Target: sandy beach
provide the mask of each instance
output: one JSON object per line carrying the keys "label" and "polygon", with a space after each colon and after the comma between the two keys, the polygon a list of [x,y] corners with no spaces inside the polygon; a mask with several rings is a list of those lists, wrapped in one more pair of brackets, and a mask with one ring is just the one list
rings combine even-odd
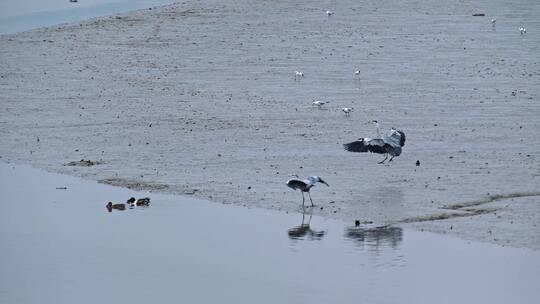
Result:
{"label": "sandy beach", "polygon": [[[317,205],[313,214],[348,221],[374,222],[455,235],[465,239],[540,250],[540,47],[540,2],[536,1],[384,1],[234,1],[200,0],[181,3],[7,35],[0,35],[0,160],[135,189],[187,195],[216,202],[292,212],[301,211],[301,195],[284,186],[291,175],[320,175],[331,187],[318,186],[310,192]],[[382,155],[344,152],[342,144],[364,136],[375,136],[375,127],[366,122],[377,119],[384,130],[394,126],[408,134],[403,154],[387,165],[379,165]],[[322,108],[312,106],[313,99],[328,101]],[[355,108],[348,118],[340,111],[341,107]],[[306,75],[297,82],[293,76],[297,69]],[[521,25],[528,29],[522,36],[518,29]],[[358,80],[353,73],[362,71]]]}

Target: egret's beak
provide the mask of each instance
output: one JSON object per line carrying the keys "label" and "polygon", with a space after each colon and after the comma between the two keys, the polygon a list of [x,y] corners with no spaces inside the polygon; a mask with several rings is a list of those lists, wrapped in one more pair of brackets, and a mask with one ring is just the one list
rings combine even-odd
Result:
{"label": "egret's beak", "polygon": [[329,187],[328,183],[327,183],[321,179],[320,182],[328,186]]}

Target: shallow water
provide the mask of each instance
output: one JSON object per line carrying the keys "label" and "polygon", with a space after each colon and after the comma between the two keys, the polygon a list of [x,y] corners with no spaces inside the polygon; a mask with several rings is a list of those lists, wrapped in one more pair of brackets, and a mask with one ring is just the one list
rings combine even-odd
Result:
{"label": "shallow water", "polygon": [[[28,168],[0,163],[0,182],[2,194],[0,220],[0,247],[2,251],[0,262],[0,303],[129,303],[166,302],[203,303],[330,303],[357,302],[380,303],[535,303],[540,296],[540,252],[469,242],[445,236],[406,230],[396,227],[352,227],[341,222],[322,218],[228,206],[180,197],[137,192]],[[104,207],[107,200],[122,201],[131,196],[148,196],[152,198],[152,206],[110,212]]]}
{"label": "shallow water", "polygon": [[68,0],[2,0],[0,3],[0,34],[5,34],[18,32],[40,27],[75,21],[122,12],[156,6],[175,2],[172,0],[80,0],[76,3],[72,3]]}

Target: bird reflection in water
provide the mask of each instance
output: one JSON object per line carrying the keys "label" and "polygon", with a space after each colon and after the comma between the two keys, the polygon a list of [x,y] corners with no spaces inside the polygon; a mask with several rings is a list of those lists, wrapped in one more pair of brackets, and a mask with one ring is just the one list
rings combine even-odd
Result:
{"label": "bird reflection in water", "polygon": [[[310,213],[308,217],[304,211],[302,214],[302,221],[301,225],[292,228],[288,230],[288,235],[290,239],[295,240],[319,240],[323,238],[326,232],[322,230],[318,231],[311,229],[310,224],[312,217]],[[306,217],[308,218],[306,223]]]}
{"label": "bird reflection in water", "polygon": [[378,227],[347,227],[345,231],[345,238],[352,240],[356,244],[362,247],[366,246],[373,249],[377,249],[381,247],[388,247],[396,249],[401,242],[402,242],[403,232],[402,228],[389,226],[382,226]]}

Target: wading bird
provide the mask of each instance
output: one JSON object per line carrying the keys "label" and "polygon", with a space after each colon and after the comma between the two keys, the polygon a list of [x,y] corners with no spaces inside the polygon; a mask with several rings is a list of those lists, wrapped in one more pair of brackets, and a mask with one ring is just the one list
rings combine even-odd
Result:
{"label": "wading bird", "polygon": [[299,71],[295,71],[295,81],[299,80],[304,77],[304,73]]}
{"label": "wading bird", "polygon": [[359,78],[360,74],[360,70],[356,70],[355,73],[355,78]]}
{"label": "wading bird", "polygon": [[496,24],[497,19],[493,18],[492,20],[491,18],[491,22],[492,26],[495,26]]}
{"label": "wading bird", "polygon": [[347,116],[351,115],[349,114],[354,110],[351,108],[345,107],[340,109],[345,113],[346,117]]}
{"label": "wading bird", "polygon": [[519,27],[520,34],[522,35],[526,33],[527,32],[526,28],[522,27]]}
{"label": "wading bird", "polygon": [[323,101],[317,100],[312,102],[313,105],[318,107],[321,108],[324,104],[328,103]]}
{"label": "wading bird", "polygon": [[319,182],[329,186],[327,183],[318,176],[310,176],[305,179],[306,180],[301,180],[296,178],[288,180],[287,182],[287,186],[292,189],[295,190],[300,190],[302,194],[303,199],[302,204],[303,208],[305,207],[304,202],[305,204],[305,199],[304,192],[307,192],[311,202],[311,206],[315,206],[310,195],[310,189],[315,186],[316,183]]}
{"label": "wading bird", "polygon": [[326,12],[327,16],[330,16],[334,14],[334,12],[333,11],[327,10]]}
{"label": "wading bird", "polygon": [[393,158],[400,155],[406,139],[404,132],[391,128],[388,133],[381,137],[380,130],[378,122],[376,120],[371,121],[377,125],[377,134],[378,138],[360,138],[359,140],[349,143],[343,145],[344,149],[350,152],[370,152],[374,153],[385,154],[385,158],[378,164],[384,163],[387,160],[389,155],[391,156],[389,162],[393,160]]}

